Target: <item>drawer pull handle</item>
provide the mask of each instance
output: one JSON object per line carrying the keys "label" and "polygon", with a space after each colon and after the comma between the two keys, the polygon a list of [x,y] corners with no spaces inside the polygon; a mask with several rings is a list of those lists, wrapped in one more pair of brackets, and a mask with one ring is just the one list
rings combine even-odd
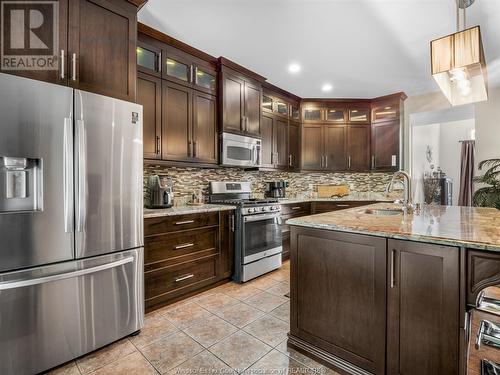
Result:
{"label": "drawer pull handle", "polygon": [[298,210],[302,208],[300,206],[296,206],[291,208],[293,209],[291,210]]}
{"label": "drawer pull handle", "polygon": [[175,282],[178,282],[186,280],[191,278],[194,277],[194,274],[187,274],[189,275],[185,275],[175,279]]}
{"label": "drawer pull handle", "polygon": [[340,207],[350,207],[350,205],[348,204],[338,204],[335,206]]}
{"label": "drawer pull handle", "polygon": [[176,222],[175,225],[181,225],[190,224],[194,223],[194,220],[186,220],[188,221],[184,221]]}
{"label": "drawer pull handle", "polygon": [[176,251],[177,249],[181,249],[190,247],[194,246],[194,243],[185,243],[187,244],[183,244],[175,246]]}

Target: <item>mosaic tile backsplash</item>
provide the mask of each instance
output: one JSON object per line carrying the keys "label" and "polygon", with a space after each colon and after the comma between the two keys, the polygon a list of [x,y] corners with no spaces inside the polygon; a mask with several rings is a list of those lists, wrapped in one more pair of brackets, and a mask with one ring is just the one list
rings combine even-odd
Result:
{"label": "mosaic tile backsplash", "polygon": [[[144,180],[146,188],[147,177],[151,175],[168,175],[173,178],[174,190],[174,201],[176,205],[181,205],[190,201],[192,194],[201,189],[207,198],[210,181],[251,181],[254,197],[263,197],[267,181],[284,180],[289,182],[289,186],[286,191],[287,197],[294,198],[315,191],[315,186],[321,184],[329,184],[348,185],[354,194],[365,193],[382,193],[392,177],[392,173],[324,173],[304,172],[300,173],[281,171],[252,171],[236,168],[220,168],[208,169],[185,167],[168,167],[150,164],[144,166]],[[147,190],[145,187],[145,202],[148,198]]]}

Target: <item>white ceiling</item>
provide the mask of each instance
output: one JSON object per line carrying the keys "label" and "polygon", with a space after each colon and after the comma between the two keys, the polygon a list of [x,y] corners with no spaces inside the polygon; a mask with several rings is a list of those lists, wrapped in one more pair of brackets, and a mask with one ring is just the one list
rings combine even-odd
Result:
{"label": "white ceiling", "polygon": [[[413,95],[438,90],[430,75],[429,41],[455,31],[455,0],[150,0],[139,13],[140,21],[214,56],[224,56],[268,78],[269,82],[302,97],[331,97],[370,98],[400,91]],[[481,28],[491,86],[500,84],[500,0],[477,0],[467,11],[467,26],[479,24]],[[300,63],[302,71],[294,76],[287,71],[289,63]],[[331,83],[333,90],[327,93],[321,92],[321,85]]]}

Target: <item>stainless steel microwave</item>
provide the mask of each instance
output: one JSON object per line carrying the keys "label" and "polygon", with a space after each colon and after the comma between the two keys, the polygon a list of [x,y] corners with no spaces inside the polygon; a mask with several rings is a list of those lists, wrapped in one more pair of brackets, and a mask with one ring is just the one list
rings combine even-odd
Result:
{"label": "stainless steel microwave", "polygon": [[261,165],[261,139],[250,137],[228,133],[222,133],[222,165],[229,166],[236,166],[248,168],[257,167]]}

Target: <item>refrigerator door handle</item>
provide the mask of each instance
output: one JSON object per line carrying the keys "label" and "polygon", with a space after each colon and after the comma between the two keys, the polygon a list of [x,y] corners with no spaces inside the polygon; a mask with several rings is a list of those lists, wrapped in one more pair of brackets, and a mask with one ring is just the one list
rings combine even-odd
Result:
{"label": "refrigerator door handle", "polygon": [[77,120],[76,122],[78,151],[77,154],[78,165],[77,186],[78,213],[76,219],[76,232],[83,232],[86,218],[86,194],[87,196],[86,188],[87,184],[86,177],[87,173],[86,162],[87,155],[86,154],[86,137],[85,124],[83,120]]}
{"label": "refrigerator door handle", "polygon": [[73,127],[71,118],[64,118],[63,143],[63,178],[64,184],[63,188],[64,218],[64,222],[65,232],[68,233],[73,232]]}
{"label": "refrigerator door handle", "polygon": [[133,256],[115,261],[110,263],[104,264],[86,269],[72,271],[65,273],[47,276],[36,278],[0,283],[0,291],[42,284],[86,275],[109,269],[118,267],[135,261]]}

